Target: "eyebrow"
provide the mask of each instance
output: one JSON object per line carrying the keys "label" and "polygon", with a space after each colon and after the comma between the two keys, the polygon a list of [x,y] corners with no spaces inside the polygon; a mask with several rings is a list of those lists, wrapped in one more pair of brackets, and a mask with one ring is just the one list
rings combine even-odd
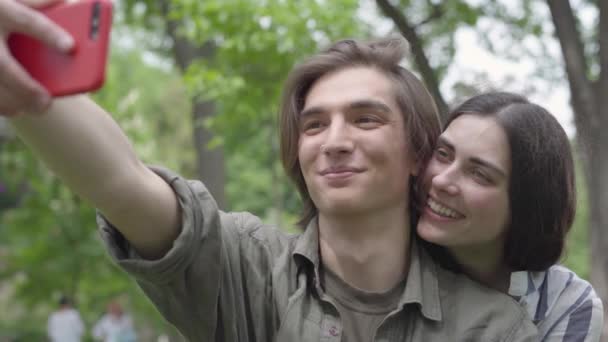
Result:
{"label": "eyebrow", "polygon": [[[469,160],[474,164],[482,166],[487,168],[493,171],[503,177],[506,177],[506,173],[498,166],[488,161],[478,157],[470,157]],[[454,145],[446,138],[443,136],[438,137],[438,144],[444,145],[452,151],[456,150],[455,149]]]}
{"label": "eyebrow", "polygon": [[[359,100],[349,103],[346,107],[347,110],[355,110],[370,109],[386,113],[392,112],[389,106],[379,101],[373,100]],[[327,111],[325,107],[319,106],[314,106],[309,108],[302,111],[300,115],[302,117],[318,114],[322,113]]]}

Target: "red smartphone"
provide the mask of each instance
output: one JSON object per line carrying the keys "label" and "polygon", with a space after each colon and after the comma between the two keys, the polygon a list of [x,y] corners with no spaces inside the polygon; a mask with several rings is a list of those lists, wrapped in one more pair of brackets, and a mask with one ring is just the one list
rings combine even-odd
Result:
{"label": "red smartphone", "polygon": [[39,10],[73,36],[75,43],[74,48],[70,54],[60,52],[31,37],[17,33],[11,34],[8,39],[9,48],[12,54],[30,75],[44,86],[52,96],[61,96],[93,91],[98,89],[103,85],[107,60],[112,19],[112,5],[111,0],[80,0],[76,2],[62,2]]}

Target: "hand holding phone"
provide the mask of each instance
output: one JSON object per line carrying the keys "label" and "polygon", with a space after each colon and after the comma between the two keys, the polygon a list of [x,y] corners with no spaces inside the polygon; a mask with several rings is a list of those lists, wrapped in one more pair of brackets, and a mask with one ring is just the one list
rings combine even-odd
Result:
{"label": "hand holding phone", "polygon": [[108,0],[82,0],[75,2],[63,2],[39,9],[47,17],[72,35],[75,43],[71,53],[61,52],[34,38],[21,33],[14,33],[9,36],[8,41],[9,49],[14,57],[32,77],[47,89],[51,96],[61,96],[93,91],[98,89],[103,85],[109,45],[109,40],[112,18],[112,3]]}
{"label": "hand holding phone", "polygon": [[51,99],[47,90],[29,75],[14,57],[10,54],[7,39],[12,32],[22,32],[46,42],[50,46],[59,51],[69,51],[74,44],[72,36],[59,26],[55,24],[47,17],[29,6],[50,5],[58,0],[0,0],[0,37],[4,37],[0,42],[0,91],[0,116],[14,116],[24,112],[40,112],[49,106]]}

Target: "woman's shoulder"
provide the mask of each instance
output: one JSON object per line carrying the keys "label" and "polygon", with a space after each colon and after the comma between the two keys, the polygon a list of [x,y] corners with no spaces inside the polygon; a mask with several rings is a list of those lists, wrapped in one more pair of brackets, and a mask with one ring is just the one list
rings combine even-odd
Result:
{"label": "woman's shoulder", "polygon": [[525,281],[527,289],[523,297],[535,297],[549,307],[580,305],[586,300],[599,298],[590,283],[576,274],[575,272],[562,265],[553,265],[545,271],[537,272],[518,272],[522,283]]}
{"label": "woman's shoulder", "polygon": [[590,283],[579,276],[573,271],[562,265],[555,265],[544,271],[534,275],[543,280],[538,283],[537,295],[533,296],[537,301],[533,320],[538,324],[541,332],[549,335],[556,331],[569,331],[586,336],[593,336],[592,341],[598,340],[603,323],[603,307],[602,302]]}
{"label": "woman's shoulder", "polygon": [[588,281],[580,277],[573,271],[562,265],[555,265],[546,270],[538,272],[524,271],[514,272],[511,277],[511,285],[508,293],[528,309],[530,315],[536,321],[543,321],[548,315],[561,314],[574,311],[578,307],[590,305],[594,306],[601,305],[601,301],[591,285]]}
{"label": "woman's shoulder", "polygon": [[539,272],[541,273],[545,273],[541,288],[539,289],[554,293],[555,295],[575,292],[576,293],[586,293],[590,296],[597,296],[590,283],[576,274],[575,272],[562,265],[553,265],[545,272]]}

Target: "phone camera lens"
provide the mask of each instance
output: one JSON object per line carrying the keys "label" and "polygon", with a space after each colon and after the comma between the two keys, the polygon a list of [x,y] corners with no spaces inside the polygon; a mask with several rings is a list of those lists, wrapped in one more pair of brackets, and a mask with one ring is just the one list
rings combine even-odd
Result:
{"label": "phone camera lens", "polygon": [[90,38],[94,40],[95,39],[97,38],[98,33],[99,29],[100,11],[100,3],[96,1],[93,5],[92,9],[90,33]]}

